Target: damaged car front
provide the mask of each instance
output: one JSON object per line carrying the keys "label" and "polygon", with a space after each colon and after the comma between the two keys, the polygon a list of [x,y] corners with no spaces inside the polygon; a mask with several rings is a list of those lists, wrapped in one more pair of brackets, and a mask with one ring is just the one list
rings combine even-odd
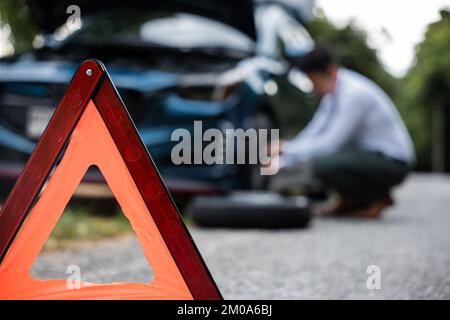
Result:
{"label": "damaged car front", "polygon": [[[86,58],[97,58],[104,62],[138,129],[143,140],[171,191],[195,193],[221,192],[237,188],[261,188],[261,180],[254,176],[258,169],[251,165],[174,165],[171,159],[171,151],[175,143],[171,139],[172,132],[181,127],[193,132],[194,120],[202,120],[204,128],[272,128],[276,120],[267,96],[277,94],[275,90],[267,91],[272,76],[285,72],[283,64],[274,59],[260,57],[255,54],[256,36],[252,1],[217,0],[207,1],[176,0],[164,1],[101,1],[105,6],[87,1],[60,1],[56,4],[49,1],[28,0],[31,13],[43,31],[35,40],[36,50],[0,62],[0,176],[2,184],[16,179],[47,124],[78,64]],[[68,20],[67,8],[73,5],[79,6],[81,22],[74,30],[72,21]],[[93,170],[85,177],[85,183],[103,182],[97,171]]]}

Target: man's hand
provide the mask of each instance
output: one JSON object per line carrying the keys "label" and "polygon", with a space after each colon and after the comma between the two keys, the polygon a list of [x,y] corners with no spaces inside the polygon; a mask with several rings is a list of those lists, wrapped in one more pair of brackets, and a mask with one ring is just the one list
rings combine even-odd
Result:
{"label": "man's hand", "polygon": [[266,175],[273,175],[277,174],[280,168],[280,156],[282,148],[283,142],[282,140],[275,140],[277,141],[272,141],[269,147],[268,153],[269,153],[271,159],[270,163],[267,164],[262,166],[263,168],[263,174]]}
{"label": "man's hand", "polygon": [[268,164],[263,166],[263,175],[267,175],[271,176],[277,174],[280,168],[280,158],[277,154],[276,156],[272,156],[271,162]]}
{"label": "man's hand", "polygon": [[274,157],[282,154],[283,144],[284,144],[284,140],[278,139],[279,140],[273,141],[271,142],[270,149],[270,155]]}

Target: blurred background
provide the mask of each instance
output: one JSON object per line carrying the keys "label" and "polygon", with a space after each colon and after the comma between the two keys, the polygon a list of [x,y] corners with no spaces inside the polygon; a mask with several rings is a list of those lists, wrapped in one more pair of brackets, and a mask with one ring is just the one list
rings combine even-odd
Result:
{"label": "blurred background", "polygon": [[[171,191],[178,195],[177,200],[183,205],[183,195],[190,194],[224,192],[235,189],[259,189],[264,187],[255,175],[259,168],[195,166],[181,168],[170,165],[170,132],[177,127],[191,128],[193,119],[203,119],[210,127],[279,127],[283,137],[291,137],[307,123],[318,103],[309,92],[308,81],[289,71],[286,62],[289,57],[300,55],[310,49],[312,43],[325,44],[333,49],[342,65],[365,75],[381,86],[393,99],[401,113],[413,138],[418,156],[417,171],[450,172],[450,151],[446,147],[450,138],[450,114],[447,107],[450,103],[450,17],[448,1],[415,2],[303,0],[259,1],[243,3],[218,1],[227,16],[205,2],[173,1],[134,1],[138,15],[115,0],[108,9],[81,1],[22,1],[2,0],[0,5],[0,87],[2,132],[0,130],[2,197],[6,196],[49,119],[78,63],[86,58],[95,57],[105,62],[136,124]],[[82,195],[108,196],[107,187],[92,189],[102,179],[94,169],[87,176],[85,186],[78,191]],[[237,7],[243,8],[238,16],[231,10]],[[80,12],[68,6],[79,3]],[[255,61],[259,56],[267,59]]]}
{"label": "blurred background", "polygon": [[[120,1],[91,4],[87,1],[64,1],[2,0],[0,6],[0,197],[5,198],[43,131],[77,66],[85,58],[96,57],[105,63],[145,143],[179,206],[183,208],[193,195],[224,193],[238,189],[262,189],[266,187],[257,167],[249,165],[206,165],[174,166],[169,157],[173,144],[170,140],[171,131],[181,127],[192,131],[193,120],[203,120],[204,126],[219,128],[280,128],[282,138],[289,138],[303,128],[313,114],[318,102],[311,94],[311,86],[303,75],[289,68],[289,59],[304,54],[315,44],[324,44],[332,49],[342,65],[359,72],[373,80],[389,94],[399,109],[414,140],[418,158],[415,170],[427,172],[450,172],[450,151],[446,147],[450,138],[450,44],[449,40],[450,24],[449,2],[444,0],[407,2],[372,1],[292,0],[220,1],[132,1],[129,6]],[[117,207],[99,171],[91,167],[74,201],[96,206],[95,212],[115,211]]]}
{"label": "blurred background", "polygon": [[[342,1],[322,0],[312,1],[290,1],[300,3],[309,16],[309,5],[313,6],[313,17],[309,17],[303,24],[316,42],[330,44],[335,49],[342,65],[366,75],[387,91],[398,107],[413,137],[418,155],[417,170],[450,172],[450,153],[445,147],[450,138],[450,116],[446,107],[449,103],[450,69],[450,44],[448,40],[450,30],[449,1],[444,0],[407,2],[401,1],[364,1],[348,0]],[[0,56],[4,58],[19,56],[42,45],[43,30],[36,24],[25,1],[2,0],[0,4]],[[292,116],[291,108],[284,107],[279,110],[284,135],[288,136],[298,131],[302,124]],[[313,102],[303,108],[306,115],[301,119],[304,124],[315,106]],[[294,114],[302,113],[296,108]],[[83,9],[81,5],[81,14],[83,19]]]}

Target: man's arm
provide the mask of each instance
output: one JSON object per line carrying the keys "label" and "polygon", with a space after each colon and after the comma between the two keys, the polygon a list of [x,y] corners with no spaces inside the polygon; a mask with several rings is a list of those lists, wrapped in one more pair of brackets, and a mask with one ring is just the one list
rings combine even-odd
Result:
{"label": "man's arm", "polygon": [[300,143],[302,140],[308,138],[306,137],[317,135],[321,130],[321,129],[327,125],[326,123],[331,106],[331,101],[330,96],[325,96],[321,101],[311,120],[308,123],[305,128],[304,128],[293,138],[290,140],[284,142],[288,145]]}
{"label": "man's arm", "polygon": [[318,133],[310,134],[302,136],[301,134],[295,139],[284,144],[281,161],[281,167],[290,166],[302,161],[306,161],[314,157],[321,156],[334,153],[340,150],[357,132],[367,108],[364,99],[357,94],[351,94],[343,92],[339,96],[338,100],[334,102],[333,108],[336,108],[332,113],[330,117],[326,119],[327,122],[322,130]]}

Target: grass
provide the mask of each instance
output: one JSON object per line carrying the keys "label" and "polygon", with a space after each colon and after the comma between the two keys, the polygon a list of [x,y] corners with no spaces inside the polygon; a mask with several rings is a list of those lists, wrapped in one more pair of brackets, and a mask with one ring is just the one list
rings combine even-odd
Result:
{"label": "grass", "polygon": [[[80,243],[99,240],[116,237],[128,234],[134,234],[128,220],[122,212],[117,203],[112,201],[103,203],[96,201],[91,202],[85,201],[79,201],[72,199],[51,234],[44,247],[45,251],[54,250],[63,250],[75,246]],[[182,199],[177,198],[176,203],[183,208],[186,206]],[[183,216],[187,225],[191,224],[189,217]]]}
{"label": "grass", "polygon": [[128,234],[133,232],[127,219],[118,208],[110,215],[91,214],[92,209],[88,207],[82,207],[78,206],[74,207],[69,206],[62,215],[51,235],[44,246],[44,250],[55,250],[67,248],[77,243],[87,241],[93,241]]}

